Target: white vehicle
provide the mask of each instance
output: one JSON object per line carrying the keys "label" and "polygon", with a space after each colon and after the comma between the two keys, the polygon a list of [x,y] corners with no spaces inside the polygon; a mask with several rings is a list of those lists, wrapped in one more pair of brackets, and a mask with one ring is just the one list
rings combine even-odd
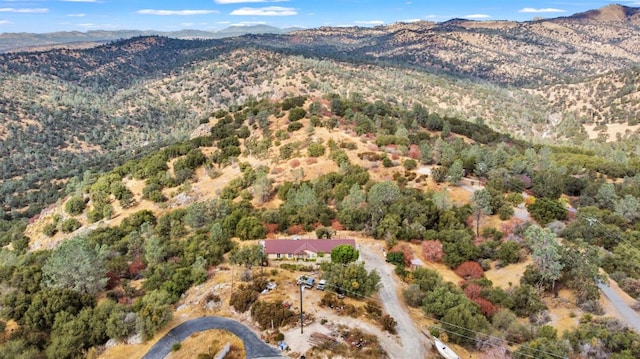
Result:
{"label": "white vehicle", "polygon": [[317,287],[318,290],[324,290],[326,285],[326,281],[327,280],[323,279],[319,281]]}

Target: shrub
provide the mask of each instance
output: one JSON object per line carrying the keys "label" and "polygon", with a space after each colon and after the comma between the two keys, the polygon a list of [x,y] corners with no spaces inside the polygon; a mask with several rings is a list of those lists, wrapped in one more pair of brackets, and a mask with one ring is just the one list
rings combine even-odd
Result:
{"label": "shrub", "polygon": [[380,305],[376,302],[372,300],[368,300],[366,303],[365,308],[366,312],[375,318],[379,318],[382,314],[382,309]]}
{"label": "shrub", "polygon": [[397,323],[394,318],[387,314],[382,317],[381,316],[380,322],[382,326],[382,328],[392,334],[396,334],[396,329]]}
{"label": "shrub", "polygon": [[391,252],[387,253],[386,257],[386,261],[395,265],[404,265],[404,256],[402,252],[396,251],[398,252]]}
{"label": "shrub", "polygon": [[286,325],[295,319],[295,313],[291,310],[285,307],[282,301],[278,300],[273,302],[259,301],[254,304],[251,308],[251,316],[260,326],[263,331],[272,325],[277,328],[281,327]]}
{"label": "shrub", "polygon": [[83,212],[85,208],[85,204],[84,199],[80,196],[72,196],[65,204],[65,211],[69,214],[73,216],[79,215]]}
{"label": "shrub", "polygon": [[230,302],[229,304],[234,307],[235,310],[241,313],[247,312],[251,306],[259,297],[259,293],[252,289],[242,286],[239,290],[231,294]]}
{"label": "shrub", "polygon": [[411,284],[410,286],[403,291],[403,296],[407,305],[416,308],[421,306],[425,295],[423,291],[421,290],[419,285],[415,284]]}
{"label": "shrub", "polygon": [[426,240],[428,241],[423,241],[421,245],[424,256],[425,255],[426,259],[432,262],[441,262],[443,258],[444,254],[442,243],[440,241],[432,240]]}
{"label": "shrub", "polygon": [[288,125],[287,130],[289,132],[294,132],[302,128],[303,126],[303,124],[299,122],[293,122]]}
{"label": "shrub", "polygon": [[406,169],[408,170],[412,170],[416,168],[417,166],[417,162],[413,159],[406,159],[403,164]]}
{"label": "shrub", "polygon": [[411,265],[411,262],[414,258],[413,251],[409,244],[405,243],[400,243],[392,248],[392,251],[396,252],[400,252],[403,254],[404,266],[407,267]]}
{"label": "shrub", "polygon": [[181,346],[181,343],[180,342],[177,342],[173,343],[171,347],[171,351],[175,351],[173,352],[180,350]]}
{"label": "shrub", "polygon": [[484,272],[481,266],[476,262],[470,261],[461,263],[455,270],[455,273],[466,280],[473,279],[479,279],[484,276]]}
{"label": "shrub", "polygon": [[500,219],[503,220],[507,220],[511,218],[514,214],[514,210],[512,206],[510,205],[503,205],[498,209],[497,214],[498,214]]}
{"label": "shrub", "polygon": [[81,227],[81,223],[76,219],[74,218],[70,218],[62,222],[61,227],[62,231],[65,233],[70,233],[76,230]]}
{"label": "shrub", "polygon": [[288,118],[291,122],[297,121],[305,117],[306,115],[306,110],[300,107],[295,107],[290,110]]}
{"label": "shrub", "polygon": [[496,258],[503,262],[505,265],[520,262],[520,246],[517,242],[513,241],[507,241],[502,243],[498,249],[496,256]]}
{"label": "shrub", "polygon": [[53,223],[48,223],[43,227],[42,232],[42,233],[49,237],[53,237],[57,232],[58,231],[57,226]]}
{"label": "shrub", "polygon": [[309,145],[308,150],[308,155],[311,157],[320,157],[324,155],[325,153],[325,148],[322,144],[318,143],[313,143]]}

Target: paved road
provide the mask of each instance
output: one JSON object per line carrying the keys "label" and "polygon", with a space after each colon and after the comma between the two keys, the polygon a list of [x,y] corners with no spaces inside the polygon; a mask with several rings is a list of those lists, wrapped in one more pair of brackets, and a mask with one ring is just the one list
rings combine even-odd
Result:
{"label": "paved road", "polygon": [[598,286],[603,293],[619,313],[621,318],[623,318],[627,325],[634,329],[640,333],[640,318],[636,312],[618,295],[618,293],[609,286],[608,283],[598,283]]}
{"label": "paved road", "polygon": [[390,358],[407,358],[418,359],[425,358],[427,343],[426,338],[415,324],[399,298],[398,293],[398,286],[395,279],[392,266],[385,262],[382,252],[363,244],[359,247],[361,258],[365,263],[365,267],[369,270],[376,269],[380,275],[382,284],[378,292],[384,308],[386,312],[394,318],[398,323],[396,329],[401,342],[401,346],[397,348],[385,348]]}
{"label": "paved road", "polygon": [[212,329],[221,329],[226,330],[236,335],[244,342],[246,357],[250,359],[261,358],[282,358],[278,350],[260,340],[254,332],[242,324],[234,320],[222,317],[211,316],[194,319],[181,324],[172,329],[151,348],[142,359],[161,359],[168,355],[171,350],[171,346],[176,342],[180,342],[194,333]]}

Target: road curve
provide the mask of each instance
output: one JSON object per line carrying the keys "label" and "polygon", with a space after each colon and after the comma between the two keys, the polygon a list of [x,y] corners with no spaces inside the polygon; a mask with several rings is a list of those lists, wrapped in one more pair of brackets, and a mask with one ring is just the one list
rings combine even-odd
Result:
{"label": "road curve", "polygon": [[624,318],[624,322],[639,333],[640,333],[640,318],[636,312],[618,295],[618,293],[609,286],[609,283],[598,283],[598,286],[602,292],[611,303],[615,309],[619,312],[620,318]]}
{"label": "road curve", "polygon": [[378,292],[385,311],[397,321],[396,329],[401,342],[400,348],[390,348],[394,350],[387,350],[389,357],[394,358],[413,358],[418,359],[425,358],[427,343],[426,338],[415,324],[398,296],[398,286],[394,276],[393,267],[386,263],[380,248],[377,250],[365,244],[359,246],[361,258],[365,263],[365,267],[369,270],[376,269],[380,275],[382,284]]}
{"label": "road curve", "polygon": [[256,334],[244,325],[234,320],[222,317],[212,316],[208,316],[195,319],[185,322],[172,329],[157,342],[142,359],[163,359],[170,353],[172,345],[185,339],[194,333],[212,329],[221,329],[226,330],[236,335],[244,342],[246,357],[250,359],[261,358],[282,358],[279,351],[273,347],[260,340]]}

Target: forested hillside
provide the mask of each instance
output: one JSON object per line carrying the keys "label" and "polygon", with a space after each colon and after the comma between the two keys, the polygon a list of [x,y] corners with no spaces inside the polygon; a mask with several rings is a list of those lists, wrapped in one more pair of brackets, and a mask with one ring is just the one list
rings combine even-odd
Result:
{"label": "forested hillside", "polygon": [[[487,126],[433,113],[418,103],[409,108],[400,104],[331,94],[320,97],[294,96],[275,101],[250,99],[231,110],[219,109],[202,119],[197,137],[167,146],[140,159],[131,160],[101,175],[87,175],[68,184],[69,197],[26,227],[4,222],[2,259],[2,314],[15,331],[0,347],[0,354],[9,357],[73,357],[96,352],[108,339],[123,340],[150,339],[170,321],[177,305],[190,305],[179,298],[193,286],[218,281],[222,265],[256,265],[261,257],[236,241],[251,241],[269,236],[315,232],[319,236],[347,230],[377,239],[400,257],[396,274],[406,282],[402,294],[408,306],[419,307],[434,333],[447,333],[449,340],[473,351],[478,345],[498,352],[514,345],[516,357],[528,357],[545,345],[544,352],[559,356],[597,353],[631,358],[639,354],[638,335],[605,315],[596,286],[599,264],[620,281],[624,289],[637,296],[637,218],[640,206],[639,161],[630,156],[628,166],[584,150],[534,145],[494,131]],[[258,275],[232,294],[212,294],[205,299],[214,314],[221,301],[228,302],[237,314],[250,311],[252,319],[261,322],[260,306],[279,305],[259,296],[267,279]],[[583,320],[564,334],[556,332],[549,310],[556,291],[571,292],[570,307]],[[459,287],[428,268],[409,273],[404,264],[413,254],[412,245],[422,249],[426,259],[455,271],[460,278]],[[521,279],[504,289],[483,276],[492,269],[527,264]],[[454,191],[468,187],[470,179],[484,186],[465,197],[452,198]],[[373,288],[363,286],[346,293],[356,300],[373,294]],[[322,268],[328,278],[341,277],[342,264]],[[514,214],[525,207],[535,222],[526,222]],[[362,310],[375,311],[373,304],[355,302]],[[611,254],[598,257],[599,246]],[[591,345],[597,331],[598,345]],[[556,236],[565,239],[560,248]]]}

